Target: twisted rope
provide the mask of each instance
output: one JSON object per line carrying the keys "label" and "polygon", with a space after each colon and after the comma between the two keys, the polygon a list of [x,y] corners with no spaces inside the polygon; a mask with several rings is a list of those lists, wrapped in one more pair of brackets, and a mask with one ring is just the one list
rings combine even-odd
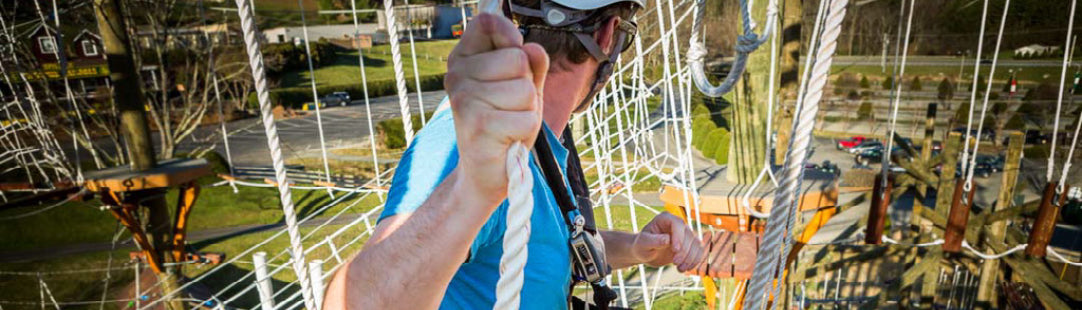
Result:
{"label": "twisted rope", "polygon": [[[1069,64],[1069,55],[1072,54],[1070,43],[1073,31],[1074,16],[1077,0],[1072,0],[1068,26],[1067,43],[1064,48],[1064,55],[1061,76],[1061,82],[1057,100],[1056,115],[1054,119],[1053,132],[1048,162],[1047,181],[1052,181],[1055,160],[1054,159],[1059,126],[1059,121],[1061,117],[1061,113],[1064,89],[1067,71]],[[1061,179],[1056,188],[1056,194],[1062,194],[1064,189],[1068,170],[1071,164],[1071,157],[1077,142],[1080,127],[1076,127],[1075,133],[1068,156],[1065,160],[1064,166],[1061,173]],[[1082,126],[1082,116],[1075,122]]]}
{"label": "twisted rope", "polygon": [[261,118],[267,138],[275,174],[291,247],[293,259],[291,259],[293,269],[300,283],[305,305],[308,309],[316,309],[309,280],[304,257],[305,254],[297,223],[293,202],[281,149],[277,128],[275,123],[268,92],[263,59],[260,48],[261,44],[257,36],[259,32],[252,16],[253,10],[249,1],[245,0],[236,0],[238,11],[251,69],[260,110]]}
{"label": "twisted rope", "polygon": [[[968,166],[964,163],[968,162],[969,150],[969,144],[968,140],[971,135],[970,131],[972,127],[973,117],[973,107],[975,103],[979,79],[980,64],[983,47],[983,41],[985,29],[987,22],[988,0],[985,0],[984,3],[980,29],[980,34],[978,37],[978,44],[976,56],[974,60],[974,70],[971,88],[971,97],[969,105],[969,110],[966,128],[964,148],[963,148],[961,160],[962,166],[961,164],[963,175]],[[969,182],[965,182],[967,185]]]}
{"label": "twisted rope", "polygon": [[[980,145],[979,141],[984,129],[984,121],[990,97],[991,91],[985,91],[979,120],[976,135],[976,143],[974,143],[973,150],[968,163],[963,161],[963,165],[968,165],[968,169],[965,169],[965,181],[963,184],[963,190],[967,193],[972,190],[972,182],[975,170],[978,151]],[[998,58],[1010,4],[1010,0],[1005,1],[996,43],[994,51],[987,86],[991,87],[998,62]],[[973,112],[973,107],[971,102],[970,111],[970,115],[972,118]],[[972,137],[973,135],[968,132],[969,128],[967,127],[967,136]],[[968,149],[968,137],[966,143]],[[967,195],[962,196],[967,198]]]}
{"label": "twisted rope", "polygon": [[687,61],[689,65],[694,83],[703,94],[710,97],[719,97],[730,91],[743,73],[746,66],[748,55],[764,43],[771,34],[775,32],[775,26],[778,12],[777,5],[777,0],[770,0],[766,13],[767,17],[766,26],[762,34],[755,34],[756,23],[752,20],[750,7],[747,0],[740,0],[743,34],[737,37],[737,42],[735,46],[737,53],[730,71],[723,82],[719,85],[715,86],[711,84],[704,70],[704,60],[707,50],[701,38],[705,9],[705,0],[697,0],[696,14],[694,14],[689,49],[687,53]]}
{"label": "twisted rope", "polygon": [[408,101],[407,88],[405,78],[405,74],[402,67],[402,58],[400,50],[398,33],[394,9],[392,0],[384,1],[384,9],[387,25],[387,29],[392,56],[393,67],[395,74],[396,86],[403,123],[406,142],[407,146],[411,144],[414,134]]}
{"label": "twisted rope", "polygon": [[[500,275],[496,287],[496,301],[493,309],[519,309],[521,305],[521,292],[524,281],[524,270],[528,257],[528,249],[527,245],[530,237],[530,221],[534,207],[532,194],[533,182],[533,177],[528,165],[529,151],[521,142],[514,142],[507,151],[508,195],[508,206],[506,222],[506,228],[503,238],[503,254],[500,260]],[[478,5],[481,12],[498,16],[502,16],[500,5],[501,0],[481,0]]]}
{"label": "twisted rope", "polygon": [[[790,226],[794,220],[795,205],[803,177],[803,166],[807,159],[811,136],[823,91],[827,81],[830,67],[832,63],[841,24],[845,16],[848,0],[832,0],[829,5],[823,30],[819,37],[821,42],[814,59],[807,90],[803,95],[803,100],[798,109],[799,117],[793,125],[793,131],[782,172],[781,190],[776,193],[770,216],[756,262],[753,275],[748,285],[747,296],[744,302],[744,309],[762,309],[769,292],[767,284],[773,282],[776,270],[784,270],[785,265],[780,262],[792,246],[787,240],[786,226]],[[817,19],[817,24],[825,21]],[[780,285],[772,291],[781,289]]]}

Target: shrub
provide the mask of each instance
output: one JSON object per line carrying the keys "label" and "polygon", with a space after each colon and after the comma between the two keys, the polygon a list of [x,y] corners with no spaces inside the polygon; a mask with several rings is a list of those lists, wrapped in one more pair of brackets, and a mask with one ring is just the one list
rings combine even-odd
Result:
{"label": "shrub", "polygon": [[[404,126],[401,118],[392,118],[378,122],[377,125],[377,129],[381,136],[381,143],[388,149],[397,149],[405,147],[407,143],[405,136]],[[417,114],[413,114],[411,120],[411,124],[415,133],[422,128],[421,116]],[[429,119],[435,113],[427,113],[426,115]]]}
{"label": "shrub", "polygon": [[860,95],[859,94],[856,90],[850,90],[847,96],[847,99],[852,100],[857,100],[861,99]]}
{"label": "shrub", "polygon": [[846,72],[839,74],[835,84],[842,87],[850,88],[859,87],[860,83],[855,73]]}
{"label": "shrub", "polygon": [[713,153],[721,141],[722,134],[727,134],[727,130],[723,128],[715,128],[708,133],[702,146],[699,150],[703,153],[703,156],[708,158],[713,157],[712,151]]}
{"label": "shrub", "polygon": [[[272,104],[296,109],[301,107],[304,103],[313,102],[310,87],[291,87],[275,89],[269,92],[269,98]],[[371,98],[398,94],[394,78],[381,80],[368,80],[368,93]],[[328,94],[338,91],[348,92],[352,98],[363,98],[364,92],[364,86],[360,84],[346,84],[344,85],[331,85],[317,86],[317,93],[322,94]],[[436,90],[443,89],[443,83],[444,73],[421,76],[422,90]],[[258,109],[258,101],[254,91],[249,97],[249,106]],[[415,83],[407,82],[408,91],[415,91]]]}
{"label": "shrub", "polygon": [[959,105],[958,109],[955,110],[955,114],[953,119],[956,121],[963,121],[968,120],[969,116],[970,106],[969,102],[964,102]]}
{"label": "shrub", "polygon": [[857,115],[858,113],[858,119],[865,120],[870,120],[874,118],[874,109],[872,103],[866,101],[861,103],[861,104],[858,108]]}
{"label": "shrub", "polygon": [[1057,99],[1058,93],[1057,88],[1046,82],[1042,82],[1035,87],[1028,90],[1022,100],[1050,100]]}
{"label": "shrub", "polygon": [[912,91],[921,91],[923,88],[919,76],[915,76],[911,82],[910,85],[909,89]]}
{"label": "shrub", "polygon": [[860,92],[860,96],[864,98],[869,98],[874,95],[874,92],[870,90],[865,90]]}
{"label": "shrub", "polygon": [[997,116],[1007,112],[1008,110],[1008,104],[1005,102],[1000,101],[993,104],[991,111],[992,115],[996,115]]}
{"label": "shrub", "polygon": [[860,88],[865,89],[870,88],[871,86],[870,82],[867,77],[862,75],[862,77],[860,81]]}
{"label": "shrub", "polygon": [[718,142],[714,149],[712,154],[714,159],[717,164],[722,165],[727,164],[729,156],[731,137],[730,133],[727,130],[719,128],[721,132],[717,138]]}
{"label": "shrub", "polygon": [[1023,130],[1025,127],[1025,122],[1023,118],[1020,114],[1015,114],[1008,120],[1004,127],[1004,128],[1014,130]]}
{"label": "shrub", "polygon": [[835,87],[833,90],[834,95],[840,96],[841,95],[845,94],[845,89],[839,87]]}
{"label": "shrub", "polygon": [[937,98],[941,100],[948,100],[953,99],[954,91],[955,88],[952,82],[946,78],[943,78],[939,84],[937,88]]}
{"label": "shrub", "polygon": [[711,115],[711,112],[705,105],[701,104],[696,104],[693,108],[692,113],[692,117],[697,117],[702,115],[707,116]]}
{"label": "shrub", "polygon": [[692,122],[692,139],[693,145],[697,147],[701,147],[702,143],[709,132],[717,127],[713,121],[709,117],[703,116],[696,116]]}
{"label": "shrub", "polygon": [[1036,145],[1027,147],[1023,149],[1023,153],[1025,158],[1047,158],[1050,152],[1050,148],[1048,144],[1043,145]]}
{"label": "shrub", "polygon": [[892,76],[888,76],[883,82],[882,84],[882,88],[885,90],[891,90],[893,86],[893,78]]}
{"label": "shrub", "polygon": [[989,100],[996,100],[1000,99],[1000,93],[996,92],[991,92],[989,95]]}

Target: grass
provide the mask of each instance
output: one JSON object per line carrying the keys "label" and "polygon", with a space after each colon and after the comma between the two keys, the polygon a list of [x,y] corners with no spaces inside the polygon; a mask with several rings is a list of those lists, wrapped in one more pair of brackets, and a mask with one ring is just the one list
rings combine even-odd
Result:
{"label": "grass", "polygon": [[[933,90],[941,75],[948,77],[956,77],[958,73],[958,66],[907,66],[905,74],[908,76],[907,81],[914,76],[922,76],[922,78],[935,77],[936,81],[925,81],[925,90]],[[1028,67],[1018,73],[1019,80],[1036,82],[1047,81],[1053,81],[1059,78],[1061,68],[1055,67]],[[875,77],[884,77],[890,74],[889,67],[887,73],[883,73],[879,66],[854,65],[848,66],[836,65],[832,67],[831,74],[834,75],[846,72]],[[1010,68],[997,67],[996,76],[996,81],[1006,81]],[[965,67],[965,80],[969,82],[972,77],[972,64]],[[987,74],[990,70],[990,65],[981,65],[981,73],[986,79]]]}
{"label": "grass", "polygon": [[[333,64],[317,68],[313,71],[317,85],[348,85],[361,83],[357,51],[339,52],[337,59]],[[446,57],[459,40],[445,40],[441,41],[416,42],[418,72],[423,76],[431,74],[438,74],[446,72],[446,62],[437,57]],[[395,78],[389,45],[380,45],[363,51],[365,58],[366,78],[371,81],[380,80],[390,80]],[[291,87],[310,86],[312,76],[307,69],[282,73],[280,77],[281,87]],[[407,78],[408,83],[413,83],[413,59],[409,50],[409,43],[400,46],[403,54],[403,70]],[[424,58],[428,54],[431,58]]]}
{"label": "grass", "polygon": [[[99,242],[109,242],[116,226],[116,221],[108,212],[97,209],[103,204],[96,199],[84,202],[72,202],[39,214],[0,225],[0,251],[12,251],[51,247],[68,244]],[[277,223],[283,220],[277,190],[272,188],[238,187],[239,192],[235,194],[229,186],[203,187],[190,216],[188,232],[192,232],[210,228],[255,224]],[[298,217],[311,214],[332,201],[325,191],[315,190],[293,190],[293,197]],[[361,198],[354,196],[320,212],[320,216],[334,214]],[[363,212],[379,204],[378,197],[368,196],[349,212]],[[0,216],[8,216],[30,212],[25,208],[0,212]],[[167,195],[167,206],[175,206],[176,190],[171,190]],[[63,227],[63,229],[40,229],[44,227]]]}

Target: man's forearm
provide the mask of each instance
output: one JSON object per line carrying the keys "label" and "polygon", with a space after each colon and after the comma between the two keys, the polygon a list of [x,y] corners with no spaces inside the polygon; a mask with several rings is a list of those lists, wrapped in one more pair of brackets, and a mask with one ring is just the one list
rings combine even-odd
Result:
{"label": "man's forearm", "polygon": [[605,250],[606,258],[610,266],[614,269],[621,269],[645,262],[641,259],[634,256],[632,250],[632,246],[634,242],[635,235],[631,233],[616,231],[607,231],[601,230],[599,232],[605,244]]}
{"label": "man's forearm", "polygon": [[377,233],[366,243],[365,248],[337,273],[327,291],[328,305],[333,302],[343,302],[338,308],[359,309],[432,309],[438,305],[452,277],[468,254],[469,246],[500,201],[489,202],[464,186],[455,171],[437,187],[423,205],[410,215],[384,220],[390,227],[380,227],[387,233]]}

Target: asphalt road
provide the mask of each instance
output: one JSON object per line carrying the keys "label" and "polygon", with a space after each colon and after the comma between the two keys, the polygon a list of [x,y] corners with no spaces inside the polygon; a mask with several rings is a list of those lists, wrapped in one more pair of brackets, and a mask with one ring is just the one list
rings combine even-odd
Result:
{"label": "asphalt road", "polygon": [[[972,67],[974,58],[969,56],[963,61],[962,57],[948,56],[908,56],[906,62],[908,66],[946,66],[957,67],[961,65]],[[1062,67],[1062,61],[1058,60],[1024,60],[1002,59],[997,60],[997,66],[1006,67]],[[878,56],[835,56],[833,66],[848,66],[852,65],[867,66],[880,66],[882,58]],[[885,61],[889,67],[893,63],[894,56],[888,56]],[[985,65],[990,65],[990,58]]]}
{"label": "asphalt road", "polygon": [[[363,99],[356,99],[349,105],[342,107],[326,107],[321,109],[320,114],[327,149],[364,145],[368,144],[369,127],[367,123],[367,114]],[[271,161],[263,125],[257,117],[229,122],[226,127],[229,134],[229,150],[235,165],[270,165]],[[315,111],[306,111],[304,116],[280,120],[276,121],[283,152],[287,158],[302,156],[320,149],[319,128]],[[219,126],[212,125],[199,128],[192,138],[178,147],[178,152],[185,152],[198,148],[213,146],[220,154],[225,154],[225,147]],[[401,117],[398,96],[370,98],[370,105],[373,122]],[[426,113],[431,113],[445,96],[445,92],[441,90],[422,93]],[[412,114],[421,113],[416,94],[411,94],[408,98]]]}

